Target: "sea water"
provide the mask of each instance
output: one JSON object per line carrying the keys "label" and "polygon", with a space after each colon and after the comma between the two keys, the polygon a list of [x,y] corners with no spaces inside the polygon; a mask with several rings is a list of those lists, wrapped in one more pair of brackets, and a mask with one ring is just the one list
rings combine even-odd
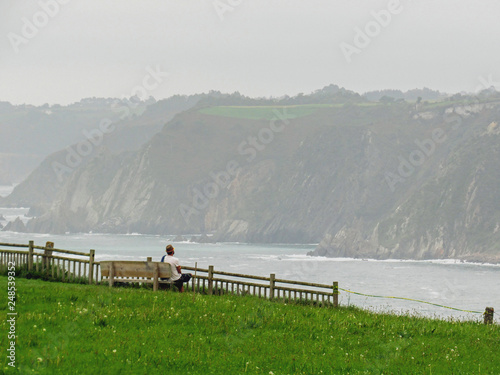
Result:
{"label": "sea water", "polygon": [[[500,265],[462,263],[456,260],[413,261],[409,260],[380,260],[341,258],[309,257],[305,254],[315,248],[315,244],[305,245],[225,243],[208,244],[185,241],[175,243],[174,236],[131,234],[126,235],[89,233],[59,235],[0,232],[0,242],[27,244],[30,239],[37,245],[44,245],[46,241],[54,242],[56,248],[87,252],[91,249],[96,250],[96,260],[144,260],[151,257],[158,262],[165,253],[165,246],[170,243],[176,248],[176,255],[184,266],[204,268],[213,265],[215,270],[268,277],[272,272],[280,279],[303,281],[331,285],[337,280],[339,288],[360,293],[385,297],[404,297],[476,312],[467,313],[407,300],[361,296],[341,290],[339,301],[341,305],[353,305],[371,310],[398,313],[406,313],[443,319],[465,319],[482,321],[482,314],[486,307],[493,307],[500,312]],[[0,209],[0,214],[9,219],[20,217],[26,220],[27,209]],[[500,323],[499,312],[494,319]]]}
{"label": "sea water", "polygon": [[13,184],[11,185],[0,185],[0,197],[5,197],[9,195],[13,190],[17,184]]}

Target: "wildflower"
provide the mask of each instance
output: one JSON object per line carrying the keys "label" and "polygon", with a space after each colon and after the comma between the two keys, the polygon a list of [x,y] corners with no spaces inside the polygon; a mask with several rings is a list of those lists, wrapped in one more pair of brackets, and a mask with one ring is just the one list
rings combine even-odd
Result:
{"label": "wildflower", "polygon": [[43,360],[43,359],[39,357],[37,358],[38,362],[42,362]]}
{"label": "wildflower", "polygon": [[116,353],[118,351],[115,349],[114,348],[113,353]]}
{"label": "wildflower", "polygon": [[37,325],[34,325],[33,328],[37,328]]}

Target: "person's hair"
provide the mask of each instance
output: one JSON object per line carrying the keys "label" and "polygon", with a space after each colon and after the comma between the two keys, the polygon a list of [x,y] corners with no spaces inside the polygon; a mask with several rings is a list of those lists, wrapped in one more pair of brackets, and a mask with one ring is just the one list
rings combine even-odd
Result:
{"label": "person's hair", "polygon": [[173,246],[169,244],[169,245],[166,246],[166,250],[167,254],[170,254],[174,252],[174,248]]}

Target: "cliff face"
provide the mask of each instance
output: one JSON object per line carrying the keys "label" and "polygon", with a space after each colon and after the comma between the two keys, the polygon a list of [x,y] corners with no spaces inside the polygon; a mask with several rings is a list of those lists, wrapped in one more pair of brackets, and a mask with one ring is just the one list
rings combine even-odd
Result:
{"label": "cliff face", "polygon": [[370,105],[362,103],[350,105],[293,107],[263,113],[261,108],[239,110],[223,107],[190,110],[176,117],[138,151],[118,156],[106,151],[73,173],[50,201],[50,209],[28,223],[28,230],[55,233],[88,231],[172,234],[213,232],[218,241],[308,243],[322,241],[312,255],[388,258],[424,258],[447,257],[490,260],[498,256],[500,235],[499,154],[498,108],[496,104],[483,105],[478,108],[428,108],[417,113],[408,104]]}
{"label": "cliff face", "polygon": [[438,171],[423,184],[420,190],[404,201],[391,215],[379,222],[378,231],[379,245],[385,249],[389,255],[396,254],[399,258],[403,253],[406,258],[461,258],[481,260],[500,260],[500,193],[498,186],[500,179],[500,132],[495,122],[484,121],[483,126],[477,128],[475,132],[462,138],[460,147],[454,148],[448,156],[441,161]]}
{"label": "cliff face", "polygon": [[[492,120],[498,118],[498,107],[482,108],[478,111],[450,117],[448,122],[437,128],[445,130],[441,142],[427,145],[429,153],[421,166],[411,165],[405,173],[390,177],[387,181],[396,188],[401,188],[404,192],[392,209],[377,218],[368,225],[353,224],[344,226],[341,230],[327,234],[312,255],[336,257],[348,256],[353,257],[420,259],[445,258],[456,258],[473,261],[500,262],[500,192],[497,187],[500,180],[500,130],[497,122]],[[413,186],[404,186],[405,181],[411,181]],[[454,113],[460,113],[461,106]]]}

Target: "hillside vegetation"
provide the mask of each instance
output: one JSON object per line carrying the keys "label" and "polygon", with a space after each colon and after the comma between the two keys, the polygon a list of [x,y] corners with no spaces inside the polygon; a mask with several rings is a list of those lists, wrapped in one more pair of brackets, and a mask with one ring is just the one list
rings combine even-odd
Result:
{"label": "hillside vegetation", "polygon": [[[416,374],[495,374],[500,372],[498,325],[485,325],[474,322],[441,321],[407,316],[382,315],[366,312],[352,307],[330,308],[285,304],[248,297],[195,295],[151,290],[56,283],[18,278],[16,307],[18,314],[16,324],[16,370],[9,368],[6,356],[2,356],[2,373],[67,374],[277,374],[389,374],[393,373]],[[2,348],[6,348],[7,333],[1,337]],[[7,299],[3,297],[2,308],[6,314]],[[6,277],[0,277],[0,281],[6,286]]]}

